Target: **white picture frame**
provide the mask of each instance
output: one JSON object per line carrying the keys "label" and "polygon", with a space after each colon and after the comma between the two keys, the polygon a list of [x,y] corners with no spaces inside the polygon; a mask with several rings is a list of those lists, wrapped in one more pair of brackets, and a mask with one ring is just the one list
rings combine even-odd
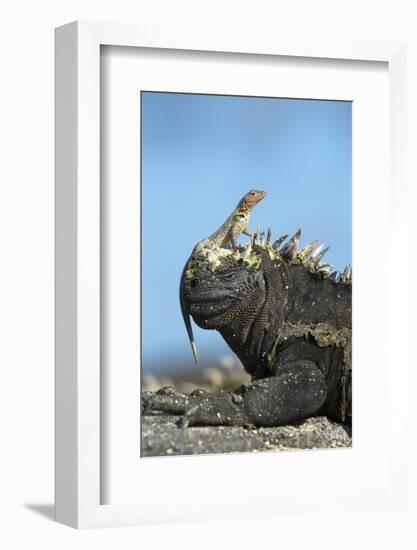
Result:
{"label": "white picture frame", "polygon": [[[233,497],[210,502],[189,514],[173,500],[166,499],[164,506],[139,507],[134,504],[101,504],[101,447],[100,354],[100,268],[100,49],[102,45],[271,55],[297,57],[380,61],[388,63],[389,79],[389,120],[390,192],[394,201],[390,223],[391,247],[396,246],[396,277],[401,276],[401,265],[405,265],[406,247],[397,245],[403,233],[403,209],[405,130],[405,43],[393,41],[295,41],[291,43],[272,36],[241,35],[219,30],[215,36],[207,29],[177,30],[108,23],[75,22],[56,29],[56,423],[56,520],[77,528],[127,525],[168,521],[240,517],[246,513],[238,506],[233,508]],[[352,507],[375,505],[391,506],[404,500],[406,480],[402,471],[404,456],[399,432],[397,446],[389,455],[386,483],[383,488],[358,491],[353,494],[341,491],[333,500]],[[306,511],[314,503],[315,509],[325,508],[328,497],[325,493],[305,492],[286,496],[285,500],[267,500],[263,511],[249,513],[247,517]],[[406,365],[405,345],[399,347],[396,377],[389,377],[397,399],[396,419],[403,418],[405,414],[402,397],[405,391]],[[405,323],[405,275],[403,292],[388,304],[390,316],[399,320],[395,339],[404,339],[401,323]]]}

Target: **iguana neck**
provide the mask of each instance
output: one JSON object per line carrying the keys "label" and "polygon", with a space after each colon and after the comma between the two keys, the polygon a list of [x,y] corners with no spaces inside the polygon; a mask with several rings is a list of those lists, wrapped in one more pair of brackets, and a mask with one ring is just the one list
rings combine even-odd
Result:
{"label": "iguana neck", "polygon": [[242,362],[247,372],[258,377],[264,376],[268,369],[268,355],[275,341],[277,332],[284,321],[288,313],[287,270],[284,262],[274,265],[267,256],[263,259],[263,287],[258,299],[254,299],[238,312],[238,316],[228,325],[219,329],[223,337]]}

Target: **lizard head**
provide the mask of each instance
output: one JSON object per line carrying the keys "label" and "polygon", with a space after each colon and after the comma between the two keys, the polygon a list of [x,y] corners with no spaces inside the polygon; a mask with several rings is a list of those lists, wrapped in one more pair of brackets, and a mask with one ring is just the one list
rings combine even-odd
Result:
{"label": "lizard head", "polygon": [[238,205],[239,210],[244,210],[249,211],[259,202],[265,197],[267,193],[261,190],[251,190],[245,194],[239,202]]}

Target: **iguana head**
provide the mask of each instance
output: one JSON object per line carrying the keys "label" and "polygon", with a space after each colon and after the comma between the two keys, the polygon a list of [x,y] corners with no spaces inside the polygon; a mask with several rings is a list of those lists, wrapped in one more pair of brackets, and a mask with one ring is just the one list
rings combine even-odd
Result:
{"label": "iguana head", "polygon": [[249,254],[250,248],[246,249],[245,261],[238,251],[219,247],[208,239],[197,244],[183,271],[180,284],[180,300],[183,317],[192,348],[195,361],[198,362],[197,352],[190,319],[191,315],[198,326],[207,329],[219,329],[228,325],[233,318],[241,311],[246,295],[249,299],[252,293],[260,295],[263,288],[262,272],[258,269],[262,258]]}
{"label": "iguana head", "polygon": [[219,329],[228,325],[238,316],[242,314],[248,305],[253,309],[264,302],[265,284],[262,271],[259,267],[260,259],[252,265],[237,261],[232,258],[224,257],[218,269],[211,271],[209,262],[192,262],[185,274],[182,291],[188,310],[197,325],[206,329]]}

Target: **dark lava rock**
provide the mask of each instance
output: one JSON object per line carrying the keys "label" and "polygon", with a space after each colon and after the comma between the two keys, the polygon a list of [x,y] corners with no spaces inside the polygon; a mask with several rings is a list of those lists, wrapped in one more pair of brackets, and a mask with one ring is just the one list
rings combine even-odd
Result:
{"label": "dark lava rock", "polygon": [[179,417],[158,412],[142,415],[142,447],[141,457],[157,456],[206,454],[240,452],[250,452],[348,447],[352,445],[352,440],[349,428],[345,425],[334,422],[325,417],[315,417],[309,418],[297,424],[286,426],[250,429],[240,427],[220,426],[194,427],[179,427],[178,422]]}

